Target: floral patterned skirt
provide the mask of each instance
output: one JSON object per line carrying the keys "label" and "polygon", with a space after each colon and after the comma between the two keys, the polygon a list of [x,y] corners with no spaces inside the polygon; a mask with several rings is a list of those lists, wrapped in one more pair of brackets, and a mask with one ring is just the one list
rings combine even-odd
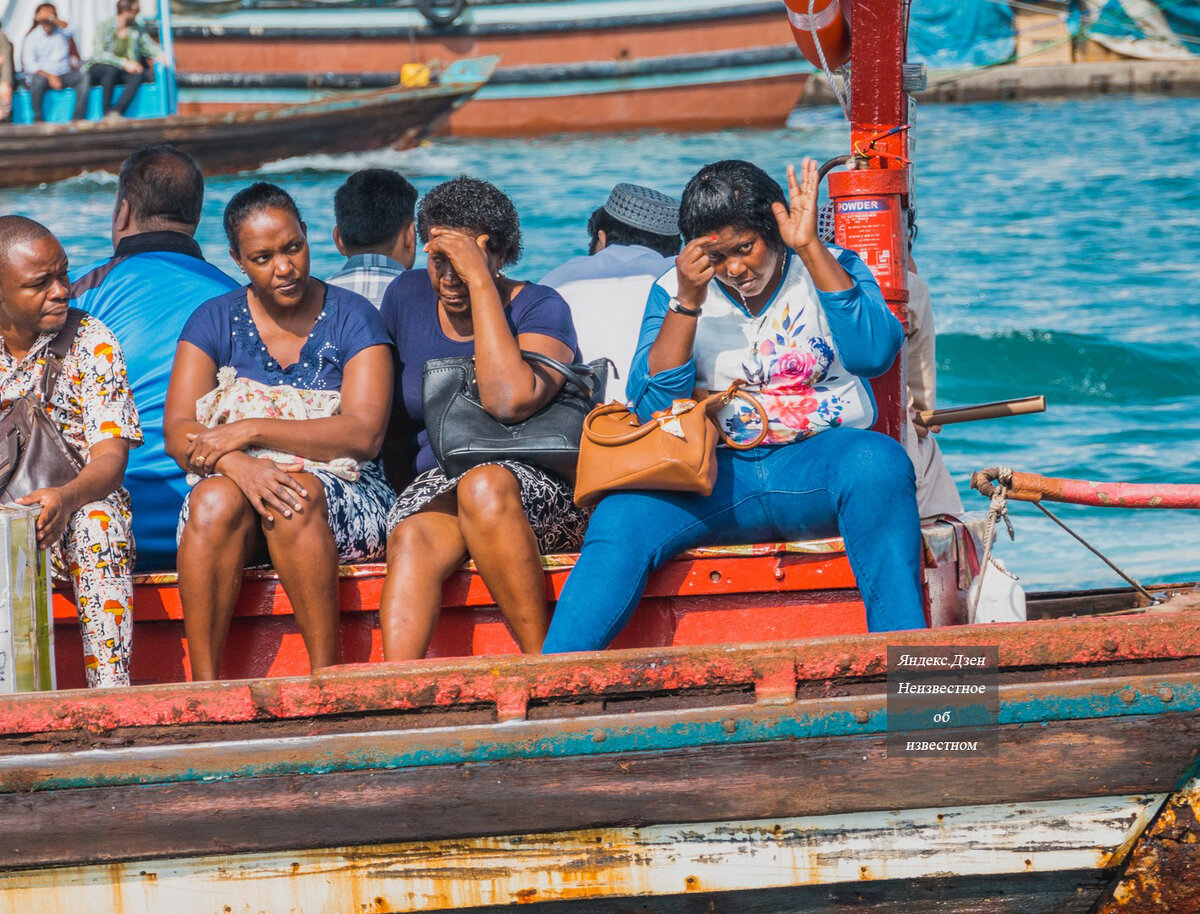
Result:
{"label": "floral patterned skirt", "polygon": [[[520,487],[522,505],[543,554],[576,551],[580,548],[591,512],[574,504],[572,487],[556,475],[540,468],[513,461],[501,461],[491,464],[503,467],[513,473]],[[402,520],[420,511],[438,496],[455,489],[466,473],[448,479],[439,467],[420,473],[399,497],[387,517],[388,534]]]}
{"label": "floral patterned skirt", "polygon": [[[359,479],[352,483],[330,472],[315,468],[307,471],[322,482],[328,507],[328,518],[340,562],[348,564],[378,560],[385,554],[389,512],[396,496],[377,461],[362,463]],[[189,517],[190,491],[183,504],[177,529],[177,542]]]}

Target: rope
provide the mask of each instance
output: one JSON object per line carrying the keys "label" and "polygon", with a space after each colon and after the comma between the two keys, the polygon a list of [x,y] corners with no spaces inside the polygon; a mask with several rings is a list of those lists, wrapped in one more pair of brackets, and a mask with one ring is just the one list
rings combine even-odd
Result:
{"label": "rope", "polygon": [[814,41],[822,67],[831,89],[843,112],[845,118],[849,123],[851,119],[848,107],[848,100],[845,96],[844,91],[834,80],[832,72],[827,63],[821,41],[816,28],[815,5],[815,0],[808,0],[808,27]]}
{"label": "rope", "polygon": [[1150,601],[1151,605],[1155,605],[1163,601],[1153,595],[1136,580],[1125,572],[1061,520],[1042,505],[1040,501],[1034,501],[1033,504],[1048,517],[1106,564],[1110,568],[1129,584]]}
{"label": "rope", "polygon": [[995,486],[991,490],[989,497],[989,516],[984,535],[984,551],[974,596],[969,609],[968,622],[973,623],[976,618],[979,601],[983,592],[983,580],[991,563],[991,555],[995,534],[996,523],[1000,518],[1004,520],[1010,540],[1015,540],[1015,533],[1007,512],[1007,492],[1012,486],[1012,469],[1008,467],[998,467],[995,471]]}

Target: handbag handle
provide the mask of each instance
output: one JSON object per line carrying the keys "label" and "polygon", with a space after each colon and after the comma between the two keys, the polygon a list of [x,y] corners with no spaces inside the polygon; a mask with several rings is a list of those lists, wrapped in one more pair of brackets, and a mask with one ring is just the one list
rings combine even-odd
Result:
{"label": "handbag handle", "polygon": [[539,363],[548,367],[562,375],[568,383],[572,383],[589,397],[592,395],[594,386],[592,380],[584,377],[581,371],[591,371],[590,367],[582,364],[576,365],[568,365],[538,352],[524,350],[520,350],[520,354],[526,361]]}
{"label": "handbag handle", "polygon": [[[768,432],[769,419],[760,401],[748,392],[740,389],[746,382],[741,379],[735,381],[724,391],[712,394],[698,402],[694,408],[708,409],[711,404],[719,402],[722,407],[735,398],[745,400],[755,409],[761,420],[761,430],[752,442],[741,443],[732,440],[718,423],[714,423],[721,438],[729,446],[737,450],[748,450],[762,443]],[[610,446],[620,445],[638,440],[653,431],[660,424],[655,418],[623,434],[614,436],[601,436],[593,433],[590,421],[585,421],[583,431],[586,438],[594,444]],[[587,419],[623,411],[627,408],[618,402],[596,408]]]}

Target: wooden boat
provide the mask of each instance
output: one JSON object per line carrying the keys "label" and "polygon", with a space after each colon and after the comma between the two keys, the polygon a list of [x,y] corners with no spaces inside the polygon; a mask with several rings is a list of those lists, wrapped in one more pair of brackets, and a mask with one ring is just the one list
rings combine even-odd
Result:
{"label": "wooden boat", "polygon": [[[452,911],[476,913],[527,903],[546,914],[721,911],[804,912],[1197,912],[1200,846],[1200,613],[1192,584],[1165,605],[1149,606],[1121,591],[1035,599],[1029,623],[967,626],[955,608],[970,577],[973,539],[961,525],[935,524],[926,530],[925,576],[931,629],[866,635],[852,575],[838,541],[698,550],[659,572],[620,650],[553,657],[503,656],[507,643],[480,581],[469,569],[450,582],[435,658],[408,664],[350,663],[310,676],[284,676],[292,633],[286,601],[269,573],[251,576],[231,638],[235,681],[32,694],[0,698],[0,911]],[[905,730],[888,706],[902,691],[906,655],[973,658],[991,650],[982,720]],[[874,136],[900,109],[901,9],[885,0],[856,0],[854,131]],[[142,580],[138,590],[135,676],[185,669],[176,595],[169,580]],[[348,660],[373,657],[380,568],[347,570],[341,589]],[[895,429],[904,413],[896,372],[875,388],[885,428]],[[547,561],[547,588],[554,595],[570,558]]]}
{"label": "wooden boat", "polygon": [[346,152],[393,146],[402,149],[413,145],[434,130],[486,83],[496,64],[495,58],[464,59],[449,66],[434,83],[424,88],[393,87],[353,93],[297,105],[247,106],[235,112],[28,125],[0,126],[0,188],[55,181],[90,171],[117,171],[128,154],[147,144],[170,143],[194,155],[208,174],[250,170],[266,162],[305,154]]}
{"label": "wooden boat", "polygon": [[497,75],[470,106],[452,115],[447,130],[458,135],[501,135],[637,129],[716,129],[739,126],[782,126],[812,69],[797,53],[781,3],[722,0],[473,0],[451,25],[431,26],[411,0],[389,4],[255,1],[215,12],[208,3],[183,3],[174,23],[182,111],[228,111],[265,101],[306,101],[334,90],[393,82],[403,61],[459,58],[464,55],[500,55]]}

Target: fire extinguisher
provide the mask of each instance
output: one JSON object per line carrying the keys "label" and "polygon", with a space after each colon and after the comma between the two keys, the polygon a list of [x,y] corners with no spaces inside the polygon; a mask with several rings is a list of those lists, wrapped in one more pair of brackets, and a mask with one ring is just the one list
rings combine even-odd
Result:
{"label": "fire extinguisher", "polygon": [[848,9],[844,9],[841,0],[784,0],[793,36],[804,57],[816,67],[825,66],[834,71],[846,64],[850,58],[850,28],[848,20]]}
{"label": "fire extinguisher", "polygon": [[891,168],[834,172],[828,175],[829,194],[834,204],[835,236],[837,245],[856,251],[871,270],[889,303],[897,302],[902,305],[907,301],[905,274],[908,253],[907,233],[903,218],[902,198],[908,194],[908,168]]}

